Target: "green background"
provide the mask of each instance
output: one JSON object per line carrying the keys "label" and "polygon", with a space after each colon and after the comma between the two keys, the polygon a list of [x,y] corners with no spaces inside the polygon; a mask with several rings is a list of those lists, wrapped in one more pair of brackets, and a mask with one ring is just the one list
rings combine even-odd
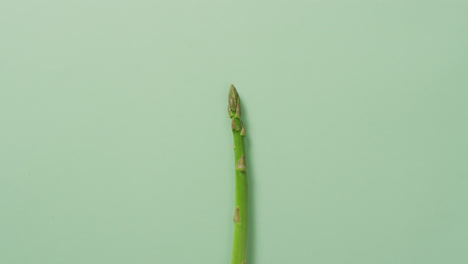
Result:
{"label": "green background", "polygon": [[230,83],[235,83],[242,99],[247,135],[251,206],[251,228],[248,263],[386,264],[441,263],[459,264],[468,262],[468,3],[460,1],[204,1],[37,1],[1,1],[0,6],[0,264],[188,263],[229,263],[233,238],[234,186],[234,165],[227,96]]}

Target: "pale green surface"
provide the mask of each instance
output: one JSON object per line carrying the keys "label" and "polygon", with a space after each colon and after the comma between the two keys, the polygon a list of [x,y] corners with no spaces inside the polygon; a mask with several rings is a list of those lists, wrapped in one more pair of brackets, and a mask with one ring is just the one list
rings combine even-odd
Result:
{"label": "pale green surface", "polygon": [[354,1],[341,4],[328,2],[282,1],[165,1],[0,1],[0,264],[30,264],[229,263],[232,249],[234,185],[232,135],[227,112],[227,92],[232,81],[242,97],[247,134],[251,212],[250,264],[299,263],[336,264],[413,264],[468,263],[468,4],[453,1],[427,2]]}

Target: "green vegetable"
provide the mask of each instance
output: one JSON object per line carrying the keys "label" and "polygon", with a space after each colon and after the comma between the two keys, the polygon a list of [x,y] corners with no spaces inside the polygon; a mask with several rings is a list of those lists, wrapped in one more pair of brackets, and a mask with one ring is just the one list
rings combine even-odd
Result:
{"label": "green vegetable", "polygon": [[241,112],[240,99],[235,87],[231,85],[229,93],[229,102],[228,111],[229,115],[232,120],[231,124],[234,138],[235,165],[236,181],[236,190],[234,218],[234,223],[235,225],[232,260],[232,264],[247,264],[248,211],[248,194],[247,171],[244,142],[245,133],[245,129],[241,119]]}

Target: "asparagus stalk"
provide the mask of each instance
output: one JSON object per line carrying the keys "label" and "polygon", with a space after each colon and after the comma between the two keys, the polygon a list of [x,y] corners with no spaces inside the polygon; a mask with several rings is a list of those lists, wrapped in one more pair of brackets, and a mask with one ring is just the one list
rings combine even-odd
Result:
{"label": "asparagus stalk", "polygon": [[244,139],[245,135],[245,129],[241,119],[241,112],[240,99],[235,87],[231,85],[229,93],[229,102],[228,111],[229,115],[232,120],[231,123],[234,139],[235,165],[236,183],[234,221],[235,226],[234,233],[233,251],[231,264],[247,264],[247,245],[248,223],[248,194],[247,171],[245,155]]}

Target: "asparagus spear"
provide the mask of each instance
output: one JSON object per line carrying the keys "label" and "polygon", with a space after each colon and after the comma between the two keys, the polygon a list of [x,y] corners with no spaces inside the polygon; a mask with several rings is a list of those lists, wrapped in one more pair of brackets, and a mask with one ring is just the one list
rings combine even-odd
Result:
{"label": "asparagus spear", "polygon": [[234,138],[235,165],[236,183],[234,221],[235,225],[232,260],[232,264],[247,264],[247,244],[248,222],[248,195],[247,172],[244,143],[245,129],[241,119],[241,112],[240,99],[235,87],[231,85],[229,93],[229,102],[228,111],[229,115],[232,120],[231,124]]}

